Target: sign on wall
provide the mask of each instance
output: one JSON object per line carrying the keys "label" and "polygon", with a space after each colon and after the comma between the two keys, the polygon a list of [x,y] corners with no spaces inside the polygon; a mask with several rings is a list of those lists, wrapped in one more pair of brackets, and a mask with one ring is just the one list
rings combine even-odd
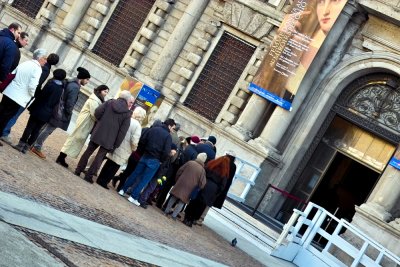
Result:
{"label": "sign on wall", "polygon": [[163,97],[160,92],[145,84],[144,83],[133,78],[127,77],[122,83],[120,87],[121,90],[129,90],[134,97],[135,97],[135,101],[133,105],[133,108],[140,106],[146,110],[147,116],[143,122],[142,121],[142,126],[148,126],[152,124],[154,120],[154,117],[157,112],[159,107],[163,101]]}
{"label": "sign on wall", "polygon": [[292,102],[303,79],[318,51],[342,10],[348,0],[295,0],[292,5],[289,12],[285,17],[280,27],[252,82],[249,86],[249,90],[261,96],[283,108],[290,111],[292,108]]}

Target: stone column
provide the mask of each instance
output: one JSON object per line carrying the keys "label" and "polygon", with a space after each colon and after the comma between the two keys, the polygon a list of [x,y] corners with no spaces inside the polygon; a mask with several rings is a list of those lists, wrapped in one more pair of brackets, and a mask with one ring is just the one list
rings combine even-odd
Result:
{"label": "stone column", "polygon": [[[393,219],[392,217],[391,210],[399,203],[400,199],[400,170],[395,168],[390,165],[387,165],[372,193],[366,203],[362,204],[359,208],[381,220],[387,222]],[[395,157],[399,159],[400,157],[400,145],[396,150]]]}
{"label": "stone column", "polygon": [[73,35],[81,22],[87,11],[92,1],[88,0],[75,0],[71,6],[70,10],[69,10],[61,24],[63,28],[63,29],[67,31],[67,34]]}
{"label": "stone column", "polygon": [[235,125],[226,128],[226,131],[241,139],[241,140],[248,141],[252,136],[253,131],[260,122],[267,106],[270,104],[267,100],[253,93],[248,101],[244,109]]}
{"label": "stone column", "polygon": [[[335,28],[329,34],[325,41],[324,48],[319,51],[318,61],[313,63],[313,68],[309,69],[307,74],[301,85],[302,90],[298,90],[292,105],[292,111],[288,111],[281,108],[280,107],[276,108],[261,134],[258,138],[248,143],[261,149],[266,147],[264,146],[276,148],[285,132],[287,131],[290,124],[310,90],[305,90],[305,88],[311,88],[320,82],[317,81],[318,77],[324,77],[321,73],[322,66],[325,64],[326,59],[332,52],[335,46],[342,50],[346,48],[346,39],[354,37],[352,34],[342,37],[343,29],[347,27],[352,16],[358,9],[354,4],[348,3],[343,10],[343,15],[339,17],[335,23]],[[326,66],[326,69],[332,69],[340,60],[343,55],[337,52],[338,56],[334,58],[329,66]],[[359,27],[351,27],[355,29]],[[354,32],[350,30],[350,33]],[[340,40],[341,36],[343,40]]]}
{"label": "stone column", "polygon": [[185,11],[168,40],[161,53],[159,57],[161,60],[157,60],[150,72],[150,77],[156,81],[161,85],[163,81],[169,72],[180,53],[186,42],[204,11],[208,4],[209,0],[205,0],[203,1],[190,1]]}

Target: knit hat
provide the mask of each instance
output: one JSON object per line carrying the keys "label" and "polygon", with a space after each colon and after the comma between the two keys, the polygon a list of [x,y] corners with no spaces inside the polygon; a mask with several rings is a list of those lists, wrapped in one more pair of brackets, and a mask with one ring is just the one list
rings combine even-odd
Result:
{"label": "knit hat", "polygon": [[209,136],[208,138],[208,142],[209,140],[214,146],[216,144],[217,140],[215,136]]}
{"label": "knit hat", "polygon": [[207,154],[203,152],[204,153],[200,153],[197,155],[197,159],[204,163],[207,159]]}
{"label": "knit hat", "polygon": [[87,79],[91,78],[91,76],[89,72],[89,71],[82,67],[78,67],[77,69],[78,73],[77,78],[80,79]]}
{"label": "knit hat", "polygon": [[193,134],[190,138],[191,144],[196,144],[200,143],[200,138],[198,136],[194,135]]}
{"label": "knit hat", "polygon": [[55,69],[53,72],[53,78],[56,80],[62,81],[63,80],[66,78],[66,71],[63,69]]}

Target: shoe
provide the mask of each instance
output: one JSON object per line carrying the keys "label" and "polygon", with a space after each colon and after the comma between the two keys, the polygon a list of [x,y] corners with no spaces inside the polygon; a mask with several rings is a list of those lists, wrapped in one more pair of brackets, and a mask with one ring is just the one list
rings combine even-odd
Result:
{"label": "shoe", "polygon": [[130,196],[128,199],[128,201],[132,203],[137,206],[140,206],[140,203],[136,200]]}
{"label": "shoe", "polygon": [[110,189],[106,186],[108,185],[104,185],[100,183],[97,181],[96,182],[97,184],[102,187],[108,190]]}
{"label": "shoe", "polygon": [[81,172],[75,170],[74,173],[75,175],[80,177]]}
{"label": "shoe", "polygon": [[12,139],[9,135],[7,136],[2,136],[0,139],[6,143],[10,145],[12,144]]}
{"label": "shoe", "polygon": [[145,203],[140,203],[140,207],[143,207],[141,208],[147,209],[148,205]]}
{"label": "shoe", "polygon": [[84,180],[89,183],[93,184],[94,183],[92,179],[92,178],[87,177],[85,176]]}
{"label": "shoe", "polygon": [[121,189],[118,193],[120,196],[124,196],[125,192]]}
{"label": "shoe", "polygon": [[66,168],[68,168],[69,165],[65,162],[65,157],[61,156],[61,152],[60,155],[57,157],[56,162],[57,163]]}
{"label": "shoe", "polygon": [[34,153],[34,154],[43,159],[47,158],[46,157],[42,152],[34,147],[33,146],[30,150],[30,152]]}
{"label": "shoe", "polygon": [[26,154],[27,147],[26,149],[27,145],[27,144],[23,142],[20,141],[17,145],[13,145],[12,147],[18,151],[23,153],[24,150]]}
{"label": "shoe", "polygon": [[27,144],[25,144],[25,145],[21,151],[23,154],[26,154],[29,149],[30,151],[30,146]]}

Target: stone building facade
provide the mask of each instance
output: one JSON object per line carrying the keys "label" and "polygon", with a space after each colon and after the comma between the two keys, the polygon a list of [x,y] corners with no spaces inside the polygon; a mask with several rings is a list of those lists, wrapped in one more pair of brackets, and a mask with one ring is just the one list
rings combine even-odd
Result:
{"label": "stone building facade", "polygon": [[[261,170],[245,197],[243,208],[257,209],[257,213],[285,223],[292,209],[309,200],[319,204],[338,216],[351,220],[398,255],[400,251],[397,245],[400,234],[400,172],[387,163],[395,153],[400,139],[400,78],[400,1],[366,0],[349,0],[318,53],[299,88],[290,113],[247,90],[287,11],[290,0],[46,0],[2,0],[0,9],[0,22],[3,27],[17,20],[32,37],[26,55],[40,46],[61,56],[60,66],[66,69],[70,76],[74,76],[77,67],[82,66],[90,70],[92,77],[89,85],[82,89],[79,104],[84,102],[94,85],[108,84],[115,95],[125,77],[134,77],[159,90],[165,97],[156,116],[161,119],[172,117],[182,125],[182,134],[215,135],[217,139],[217,155],[233,149],[239,157]],[[289,193],[292,197],[270,188],[269,184]]]}

